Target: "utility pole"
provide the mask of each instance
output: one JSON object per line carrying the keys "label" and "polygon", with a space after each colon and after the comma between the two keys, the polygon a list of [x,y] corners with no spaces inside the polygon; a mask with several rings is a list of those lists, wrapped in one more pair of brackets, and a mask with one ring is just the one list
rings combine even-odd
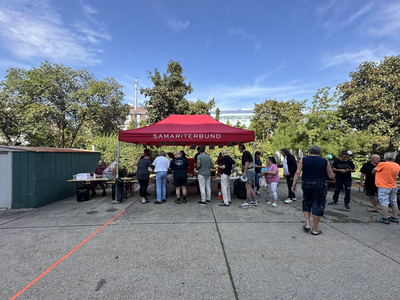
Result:
{"label": "utility pole", "polygon": [[137,124],[138,126],[137,121],[137,88],[138,82],[136,77],[135,80],[135,108],[134,119],[135,117],[134,124],[134,128],[137,129]]}

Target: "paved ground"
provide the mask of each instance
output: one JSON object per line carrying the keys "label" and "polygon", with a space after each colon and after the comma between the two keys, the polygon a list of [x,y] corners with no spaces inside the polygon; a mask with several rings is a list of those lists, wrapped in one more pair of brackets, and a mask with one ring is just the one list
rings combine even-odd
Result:
{"label": "paved ground", "polygon": [[[262,191],[259,206],[248,209],[239,209],[242,200],[234,199],[231,207],[219,207],[214,196],[211,204],[204,207],[197,204],[196,186],[189,187],[188,204],[174,204],[172,194],[164,205],[153,205],[154,186],[150,186],[152,203],[141,205],[136,193],[121,204],[111,204],[110,196],[98,196],[89,201],[78,203],[73,197],[38,209],[0,211],[0,261],[1,299],[9,299],[28,286],[17,299],[377,299],[399,299],[400,246],[399,248],[400,226],[396,224],[385,225],[374,222],[380,214],[367,212],[368,200],[354,187],[350,211],[343,207],[343,196],[339,199],[340,206],[328,206],[321,224],[322,235],[313,236],[300,229],[304,223],[300,200],[288,205],[280,202],[277,209],[265,204],[266,191]],[[285,199],[287,195],[286,183],[281,181],[278,187],[279,199]],[[102,226],[119,215],[106,226]],[[333,196],[329,192],[328,201]],[[212,192],[217,193],[215,185]]]}

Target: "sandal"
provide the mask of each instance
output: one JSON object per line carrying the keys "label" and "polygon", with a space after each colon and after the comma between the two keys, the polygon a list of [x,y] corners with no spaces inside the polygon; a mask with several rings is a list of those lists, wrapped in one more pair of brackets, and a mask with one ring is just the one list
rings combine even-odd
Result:
{"label": "sandal", "polygon": [[311,231],[311,235],[318,235],[322,234],[322,231],[320,230],[316,233],[315,233]]}
{"label": "sandal", "polygon": [[303,225],[302,229],[303,227],[303,230],[307,231],[307,232],[311,230],[311,228],[310,227],[306,227],[306,225]]}
{"label": "sandal", "polygon": [[380,212],[376,209],[370,208],[366,210],[369,212],[373,212],[378,213]]}
{"label": "sandal", "polygon": [[181,204],[181,200],[177,200],[179,199],[175,200],[175,203],[180,204]]}
{"label": "sandal", "polygon": [[188,200],[184,199],[183,198],[182,203],[187,203],[187,201]]}

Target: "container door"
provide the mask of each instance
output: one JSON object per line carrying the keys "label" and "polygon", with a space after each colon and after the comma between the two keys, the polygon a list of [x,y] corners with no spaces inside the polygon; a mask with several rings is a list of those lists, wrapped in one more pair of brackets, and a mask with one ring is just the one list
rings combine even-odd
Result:
{"label": "container door", "polygon": [[2,170],[0,173],[0,180],[2,188],[0,188],[0,209],[11,209],[12,202],[11,195],[11,182],[12,178],[11,167],[11,157],[12,153],[10,152],[0,152],[0,170]]}

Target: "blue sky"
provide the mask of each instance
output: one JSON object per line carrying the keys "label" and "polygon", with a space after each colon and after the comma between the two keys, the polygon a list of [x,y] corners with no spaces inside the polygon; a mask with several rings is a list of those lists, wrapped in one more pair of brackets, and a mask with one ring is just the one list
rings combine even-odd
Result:
{"label": "blue sky", "polygon": [[[324,1],[290,0],[286,1],[264,0],[254,1],[218,0],[115,0],[111,1],[101,0],[0,0],[0,71],[2,80],[7,68],[26,68],[37,67],[45,60],[80,69],[86,68],[93,72],[98,79],[113,77],[124,86],[127,102],[134,103],[134,77],[138,78],[139,88],[153,86],[147,74],[157,68],[163,75],[170,60],[179,61],[184,70],[183,74],[192,85],[194,92],[186,98],[190,100],[200,99],[204,101],[215,98],[217,107],[221,109],[253,108],[255,103],[261,103],[267,99],[288,100],[311,100],[317,89],[347,81],[350,72],[355,71],[358,65],[365,61],[381,61],[385,56],[400,55],[400,0],[371,1],[365,0],[330,0]],[[138,103],[142,102],[145,98],[138,92]]]}

